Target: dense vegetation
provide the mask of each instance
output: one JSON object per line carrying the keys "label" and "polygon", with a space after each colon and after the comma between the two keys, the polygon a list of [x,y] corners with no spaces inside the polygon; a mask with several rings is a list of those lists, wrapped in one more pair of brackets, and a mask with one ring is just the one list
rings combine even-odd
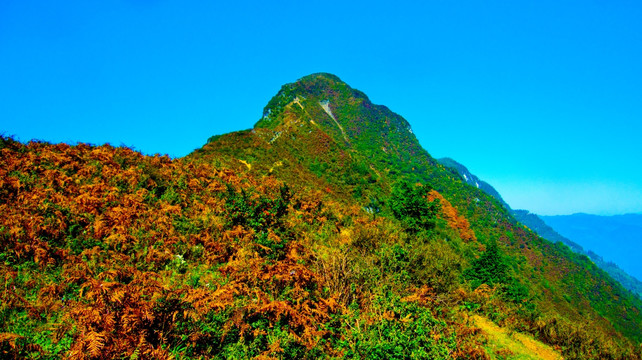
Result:
{"label": "dense vegetation", "polygon": [[247,358],[502,359],[529,355],[500,347],[486,331],[489,319],[508,330],[549,345],[550,351],[571,359],[642,359],[640,302],[592,264],[563,245],[549,243],[518,224],[495,199],[466,184],[431,158],[417,143],[406,121],[386,108],[371,104],[366,96],[330,75],[316,74],[284,87],[268,105],[255,129],[211,138],[206,146],[187,157],[173,160],[162,156],[145,156],[124,147],[32,143],[22,144],[3,137],[0,144],[0,271],[2,278],[0,352],[3,358],[128,358],[132,359]]}

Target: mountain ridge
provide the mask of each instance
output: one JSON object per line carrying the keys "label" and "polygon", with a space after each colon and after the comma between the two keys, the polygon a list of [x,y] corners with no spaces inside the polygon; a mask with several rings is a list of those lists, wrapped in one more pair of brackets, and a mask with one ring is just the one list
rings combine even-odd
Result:
{"label": "mountain ridge", "polygon": [[493,186],[486,182],[482,180],[478,177],[469,171],[463,164],[459,163],[451,158],[446,157],[437,159],[438,162],[446,167],[455,169],[467,184],[474,186],[480,189],[486,193],[497,199],[504,207],[510,210],[510,206],[505,202],[500,194]]}
{"label": "mountain ridge", "polygon": [[[475,187],[471,188],[464,182],[452,182],[460,176],[453,174],[429,155],[418,143],[406,126],[407,121],[396,114],[390,114],[388,108],[375,106],[366,102],[359,91],[355,91],[344,83],[335,84],[337,78],[328,79],[317,73],[285,86],[275,98],[282,99],[285,93],[290,101],[272,102],[281,104],[282,109],[272,112],[279,115],[274,119],[286,124],[297,122],[297,128],[290,127],[291,134],[303,138],[306,131],[296,131],[312,121],[318,123],[313,130],[323,134],[320,138],[331,140],[332,150],[343,155],[341,159],[326,156],[328,147],[306,153],[306,149],[319,148],[319,142],[299,142],[295,157],[302,173],[308,173],[309,181],[314,182],[318,178],[326,179],[327,190],[334,196],[341,195],[345,201],[358,201],[365,207],[368,201],[377,203],[379,199],[386,198],[398,179],[426,184],[443,194],[452,205],[467,218],[484,218],[484,221],[471,221],[471,227],[482,240],[497,236],[501,238],[495,230],[488,232],[487,226],[492,224],[512,227],[517,223],[498,200]],[[348,144],[321,105],[323,100],[328,100],[331,111],[345,128],[352,143]],[[521,242],[527,259],[531,250],[529,244],[537,239],[524,233],[519,241],[508,239],[507,246],[514,246]],[[395,150],[387,148],[382,133],[386,135],[402,134]],[[203,152],[229,151],[230,141],[216,148],[215,144],[210,143],[203,148]],[[376,121],[364,121],[364,110],[383,110],[374,116]],[[364,182],[343,179],[349,179],[354,176],[353,171],[346,171],[345,168],[357,168],[357,177],[368,180]],[[288,150],[280,149],[272,148],[275,153],[283,154],[280,158],[293,158]],[[382,128],[391,118],[401,125]],[[258,133],[264,127],[260,121],[253,131]],[[275,169],[274,176],[284,175],[283,179],[289,178],[291,173],[280,175]],[[300,105],[291,103],[300,95]],[[399,150],[408,148],[409,157]],[[357,130],[354,126],[356,122],[363,127]],[[542,243],[542,249],[552,249],[547,245]],[[255,163],[260,164],[263,160],[257,157]],[[275,134],[282,130],[270,129]],[[314,169],[319,170],[314,174],[309,173]],[[512,231],[522,231],[518,228]],[[306,162],[313,159],[311,164]],[[319,84],[324,86],[321,90]],[[319,166],[314,162],[318,160]],[[254,164],[251,171],[255,170]]]}

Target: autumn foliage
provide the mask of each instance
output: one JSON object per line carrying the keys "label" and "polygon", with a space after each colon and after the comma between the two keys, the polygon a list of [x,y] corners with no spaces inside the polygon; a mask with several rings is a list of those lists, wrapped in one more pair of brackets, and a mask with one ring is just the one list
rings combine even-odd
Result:
{"label": "autumn foliage", "polygon": [[[440,237],[442,230],[422,214],[419,224],[429,224],[434,239],[403,229],[406,224],[391,217],[373,217],[359,205],[332,200],[331,193],[301,186],[293,187],[271,176],[259,177],[193,158],[171,159],[166,156],[146,156],[125,147],[31,143],[23,144],[2,137],[0,153],[0,357],[9,359],[38,358],[102,359],[109,358],[151,359],[224,358],[489,358],[480,331],[463,316],[465,311],[503,306],[512,319],[525,319],[520,306],[505,302],[491,290],[469,289],[459,276],[465,262],[453,249],[475,254],[482,248],[468,222],[443,195],[431,190],[426,200],[439,203],[438,211],[429,213],[443,220],[456,235],[447,241]],[[535,320],[521,323],[526,330],[563,347],[572,340],[599,354],[614,354],[603,347],[585,345],[590,337],[579,330],[571,337],[561,337],[558,323]]]}
{"label": "autumn foliage", "polygon": [[447,200],[438,192],[432,189],[427,196],[428,200],[432,202],[433,201],[438,200],[440,204],[440,212],[439,216],[446,220],[448,225],[449,226],[458,232],[460,237],[465,240],[472,241],[477,240],[473,230],[470,227],[468,220],[464,217],[459,215],[457,211],[448,200]]}
{"label": "autumn foliage", "polygon": [[[266,338],[261,330],[251,325],[262,320],[270,326],[280,323],[288,324],[287,337],[301,349],[313,348],[331,332],[320,326],[341,309],[330,293],[324,295],[317,275],[304,265],[310,256],[300,244],[296,235],[274,226],[291,208],[280,184],[272,179],[257,181],[203,164],[198,166],[160,156],[146,157],[127,148],[57,145],[34,142],[24,145],[8,140],[0,156],[0,231],[3,262],[0,266],[3,281],[2,304],[3,333],[0,339],[5,356],[17,358],[31,354],[67,355],[71,358],[113,358],[136,355],[140,358],[171,358],[185,352],[195,356],[216,354],[227,341]],[[279,246],[278,261],[265,261],[274,250],[257,241],[259,235]],[[243,202],[261,204],[247,213],[229,204],[242,198],[235,193],[243,194]],[[261,349],[265,355],[282,351],[277,341]],[[29,332],[47,334],[47,340],[34,341]]]}

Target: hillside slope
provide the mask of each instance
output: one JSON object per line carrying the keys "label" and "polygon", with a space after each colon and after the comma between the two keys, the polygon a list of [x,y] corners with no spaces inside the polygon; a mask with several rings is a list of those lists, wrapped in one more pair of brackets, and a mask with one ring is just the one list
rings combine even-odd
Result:
{"label": "hillside slope", "polygon": [[[554,243],[560,242],[566,245],[576,253],[588,256],[598,267],[606,272],[628,290],[642,297],[642,282],[621,269],[618,265],[611,261],[606,261],[593,250],[604,247],[599,245],[608,243],[607,239],[619,242],[620,238],[611,233],[609,238],[604,235],[607,231],[596,226],[601,222],[595,222],[583,226],[576,224],[572,225],[573,217],[542,217],[550,220],[554,224],[560,224],[562,229],[570,230],[570,234],[576,235],[578,240],[583,243],[581,239],[594,238],[596,233],[602,233],[601,241],[593,244],[594,248],[587,251],[580,244],[561,235],[538,216],[526,210],[515,210],[505,203],[496,189],[473,174],[463,165],[450,158],[444,158],[437,160],[443,165],[456,171],[463,181],[478,188],[497,199],[511,214],[515,219],[544,238]],[[613,218],[622,223],[616,223],[619,228],[629,228],[628,235],[636,236],[640,231],[634,227],[642,223],[642,217],[632,214]],[[635,253],[632,249],[631,244],[623,244],[617,247],[621,252]],[[610,224],[605,227],[612,229],[614,225]],[[586,236],[586,230],[591,232],[590,236]],[[580,229],[580,232],[572,230],[575,228]],[[624,257],[631,259],[628,255]],[[632,227],[635,231],[630,231]]]}
{"label": "hillside slope", "polygon": [[505,202],[500,194],[493,186],[486,182],[482,180],[474,174],[469,171],[464,165],[450,158],[441,158],[436,161],[448,168],[455,170],[460,177],[462,177],[463,181],[470,185],[478,188],[487,194],[493,197],[499,201],[505,208],[510,210],[510,206]]}
{"label": "hillside slope", "polygon": [[[37,143],[21,144],[3,137],[0,143],[0,271],[4,284],[2,295],[0,349],[3,358],[181,358],[410,358],[414,359],[491,358],[519,358],[499,345],[507,331],[530,334],[517,338],[546,343],[532,348],[561,353],[566,359],[640,359],[641,304],[587,259],[540,238],[516,222],[496,199],[462,182],[458,176],[435,161],[417,142],[407,121],[385,107],[372,104],[366,96],[330,74],[312,74],[284,87],[266,106],[263,117],[253,129],[214,137],[201,149],[182,159],[144,156],[126,148]],[[488,319],[504,329],[498,332],[486,321],[481,330],[477,319]]]}
{"label": "hillside slope", "polygon": [[[614,329],[638,340],[640,335],[639,301],[584,257],[572,254],[566,247],[552,244],[520,226],[499,201],[462,181],[458,175],[440,164],[421,148],[405,120],[385,107],[372,104],[364,94],[351,88],[333,75],[313,74],[283,87],[267,106],[263,117],[251,131],[218,137],[193,154],[194,158],[215,162],[227,157],[227,164],[233,166],[236,158],[252,165],[237,168],[255,174],[270,174],[279,178],[324,189],[325,194],[348,204],[357,204],[367,210],[374,204],[381,204],[382,213],[391,212],[385,205],[398,182],[421,183],[440,192],[466,220],[483,246],[497,240],[514,262],[512,270],[519,284],[528,284],[531,301],[538,303],[538,308],[547,313],[555,313],[572,321],[589,322],[614,337]],[[612,304],[614,299],[630,304],[624,307]],[[469,262],[477,255],[469,254]],[[245,137],[243,142],[238,141],[239,136]]]}

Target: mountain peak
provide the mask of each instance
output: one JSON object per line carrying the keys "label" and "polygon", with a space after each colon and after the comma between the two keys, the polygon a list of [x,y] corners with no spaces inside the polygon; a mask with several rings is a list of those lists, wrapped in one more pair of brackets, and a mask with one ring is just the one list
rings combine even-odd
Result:
{"label": "mountain peak", "polygon": [[274,128],[280,121],[289,108],[296,104],[300,108],[304,107],[302,103],[305,100],[314,100],[315,103],[323,103],[329,106],[330,103],[335,103],[337,99],[346,100],[351,99],[353,104],[363,100],[369,103],[369,99],[361,92],[352,88],[337,76],[329,73],[315,73],[303,77],[294,82],[283,85],[279,91],[268,103],[264,109],[262,119],[256,124],[255,128]]}
{"label": "mountain peak", "polygon": [[320,131],[342,146],[360,150],[365,153],[384,152],[399,158],[423,152],[408,122],[401,116],[391,111],[385,106],[373,104],[364,93],[351,87],[337,76],[329,73],[315,73],[303,77],[294,82],[283,85],[280,90],[268,103],[264,109],[263,116],[255,125],[254,131],[269,142],[286,134],[298,133],[300,138]]}
{"label": "mountain peak", "polygon": [[296,81],[299,82],[303,82],[318,79],[322,79],[331,80],[331,81],[344,83],[339,77],[333,74],[324,72],[320,72],[316,73],[313,73],[305,76]]}

